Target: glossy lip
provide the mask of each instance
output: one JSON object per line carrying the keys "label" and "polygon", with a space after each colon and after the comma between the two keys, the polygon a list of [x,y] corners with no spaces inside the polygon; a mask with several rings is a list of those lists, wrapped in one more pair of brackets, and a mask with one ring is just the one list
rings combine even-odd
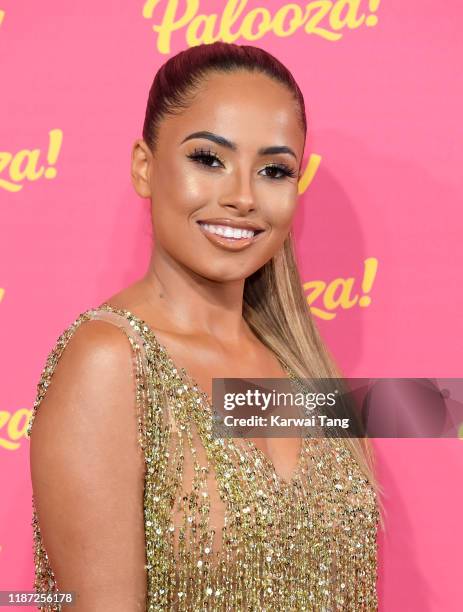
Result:
{"label": "glossy lip", "polygon": [[[215,219],[213,220],[205,220],[197,223],[198,226],[203,235],[213,244],[230,251],[241,251],[260,239],[261,236],[265,234],[265,230],[253,224],[246,225],[240,224],[239,226],[237,221],[232,220],[228,223],[224,223],[225,220],[219,220]],[[255,234],[252,238],[245,238],[237,239],[229,238],[208,232],[200,223],[216,224],[219,225],[227,225],[231,227],[235,227],[245,229],[262,229],[259,233]]]}

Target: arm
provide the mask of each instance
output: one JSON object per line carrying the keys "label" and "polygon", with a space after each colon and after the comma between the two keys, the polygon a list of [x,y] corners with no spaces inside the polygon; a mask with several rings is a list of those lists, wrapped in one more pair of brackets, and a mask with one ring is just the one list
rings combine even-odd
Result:
{"label": "arm", "polygon": [[126,335],[121,329],[102,321],[87,321],[76,330],[60,358],[36,416],[32,430],[30,452],[33,493],[44,545],[60,591],[76,591],[77,603],[72,607],[62,606],[75,612],[123,611],[128,612],[145,610],[146,589],[145,551],[143,510],[144,458],[138,443],[132,349]]}

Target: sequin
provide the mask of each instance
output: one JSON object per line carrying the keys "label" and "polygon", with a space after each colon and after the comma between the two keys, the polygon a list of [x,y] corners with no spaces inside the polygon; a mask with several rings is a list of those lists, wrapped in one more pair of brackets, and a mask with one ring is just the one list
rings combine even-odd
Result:
{"label": "sequin", "polygon": [[[223,612],[248,611],[298,612],[377,611],[377,531],[379,512],[374,489],[364,477],[351,453],[338,438],[304,439],[298,465],[290,479],[285,480],[277,474],[271,460],[249,440],[216,439],[211,435],[212,411],[209,399],[183,369],[176,366],[149,326],[129,311],[104,304],[80,315],[59,337],[48,357],[37,387],[37,394],[27,432],[30,437],[34,418],[49,385],[57,362],[75,330],[86,321],[97,318],[119,325],[128,336],[133,353],[139,443],[145,458],[144,517],[147,588],[146,611]],[[34,538],[35,590],[57,592],[59,588],[43,545],[33,497],[32,520]],[[59,612],[62,606],[55,604],[39,608],[46,612]]]}

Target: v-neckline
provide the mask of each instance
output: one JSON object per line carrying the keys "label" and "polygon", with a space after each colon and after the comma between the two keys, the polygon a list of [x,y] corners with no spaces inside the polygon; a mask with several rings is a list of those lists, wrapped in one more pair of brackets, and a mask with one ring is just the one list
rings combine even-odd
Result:
{"label": "v-neckline", "polygon": [[[177,373],[182,383],[186,386],[188,390],[197,394],[202,397],[209,413],[212,419],[214,413],[212,399],[201,387],[185,368],[177,366],[166,346],[161,343],[153,329],[146,321],[128,309],[114,306],[105,301],[93,310],[105,310],[119,314],[125,318],[132,317],[133,320],[137,322],[140,328],[146,328],[153,339],[157,349],[161,351],[173,371]],[[272,459],[254,443],[252,438],[241,438],[250,452],[257,453],[267,464],[271,471],[275,476],[282,488],[290,486],[297,478],[302,467],[304,451],[304,446],[305,438],[301,436],[301,442],[297,460],[295,465],[288,479],[284,478],[276,469]],[[283,362],[275,355],[283,369],[288,375],[289,379],[294,380],[294,372]],[[235,449],[239,448],[234,439],[230,438]]]}

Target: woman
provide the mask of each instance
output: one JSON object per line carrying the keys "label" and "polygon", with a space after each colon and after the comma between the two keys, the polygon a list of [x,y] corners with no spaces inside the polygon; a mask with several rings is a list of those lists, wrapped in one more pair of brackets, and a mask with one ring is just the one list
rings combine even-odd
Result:
{"label": "woman", "polygon": [[211,390],[214,377],[335,377],[340,375],[312,323],[296,266],[290,230],[296,206],[307,129],[303,96],[289,71],[271,55],[256,47],[216,43],[191,48],[173,57],[158,71],[150,91],[143,132],[132,151],[132,181],[139,196],[151,199],[155,246],[146,276],[96,307],[83,313],[60,336],[42,373],[30,426],[34,515],[36,590],[77,592],[75,610],[376,610],[376,529],[379,516],[370,447],[360,439],[215,439],[211,434]]}

